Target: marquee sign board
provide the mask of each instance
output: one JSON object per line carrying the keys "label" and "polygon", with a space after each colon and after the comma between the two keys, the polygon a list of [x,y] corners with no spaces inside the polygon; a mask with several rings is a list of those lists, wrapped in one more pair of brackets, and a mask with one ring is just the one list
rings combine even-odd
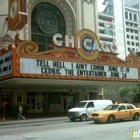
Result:
{"label": "marquee sign board", "polygon": [[1,56],[0,57],[0,76],[4,76],[12,73],[12,52],[11,51]]}
{"label": "marquee sign board", "polygon": [[138,79],[138,69],[136,68],[122,67],[116,66],[112,66],[93,64],[81,63],[71,62],[47,60],[36,59],[26,58],[20,58],[20,73],[23,74],[29,74],[50,75],[69,76],[79,76],[88,77],[92,77],[96,76],[104,78],[119,78],[134,79]]}
{"label": "marquee sign board", "polygon": [[9,46],[8,50],[5,50],[4,47],[1,51],[0,49],[0,79],[2,79],[6,77],[8,78],[9,77],[15,77],[16,75],[16,49],[13,45],[9,45]]}

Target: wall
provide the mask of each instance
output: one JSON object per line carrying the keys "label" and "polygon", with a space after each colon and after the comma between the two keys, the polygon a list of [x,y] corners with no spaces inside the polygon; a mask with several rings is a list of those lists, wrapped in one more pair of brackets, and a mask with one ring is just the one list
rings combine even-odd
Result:
{"label": "wall", "polygon": [[86,1],[86,0],[82,3],[82,7],[83,6],[81,11],[82,21],[82,28],[90,29],[91,30],[97,34],[97,36],[99,36],[98,21],[98,14],[97,5],[97,1],[95,2],[91,0],[92,1]]}
{"label": "wall", "polygon": [[118,47],[118,51],[117,52],[119,53],[119,57],[125,60],[125,36],[123,22],[124,15],[123,14],[123,7],[124,9],[123,4],[123,0],[114,0],[114,6],[115,4],[114,8],[115,22],[114,21],[115,29],[116,43]]}

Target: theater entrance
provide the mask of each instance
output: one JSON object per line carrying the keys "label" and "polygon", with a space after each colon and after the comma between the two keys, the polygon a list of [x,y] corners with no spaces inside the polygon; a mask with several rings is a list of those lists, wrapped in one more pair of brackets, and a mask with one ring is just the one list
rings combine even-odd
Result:
{"label": "theater entrance", "polygon": [[35,112],[33,113],[38,112],[44,112],[44,95],[41,93],[27,93],[27,112]]}
{"label": "theater entrance", "polygon": [[66,111],[72,108],[74,103],[73,96],[62,96],[61,99],[62,103],[62,107],[63,111]]}

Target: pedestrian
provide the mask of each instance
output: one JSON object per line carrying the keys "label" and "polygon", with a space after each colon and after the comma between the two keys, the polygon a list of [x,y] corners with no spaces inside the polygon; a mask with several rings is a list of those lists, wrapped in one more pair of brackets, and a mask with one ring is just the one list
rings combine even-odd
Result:
{"label": "pedestrian", "polygon": [[22,116],[22,112],[23,108],[19,103],[18,108],[18,112],[19,110],[18,114],[18,118],[20,121],[20,116],[23,120],[24,119],[26,118]]}
{"label": "pedestrian", "polygon": [[114,104],[117,102],[114,100],[111,102]]}

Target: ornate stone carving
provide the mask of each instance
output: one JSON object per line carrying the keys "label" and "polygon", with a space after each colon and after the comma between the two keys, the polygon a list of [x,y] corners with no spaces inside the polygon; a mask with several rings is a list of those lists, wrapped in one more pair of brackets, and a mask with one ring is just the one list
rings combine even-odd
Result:
{"label": "ornate stone carving", "polygon": [[76,9],[76,1],[74,0],[69,0],[70,3],[73,8]]}
{"label": "ornate stone carving", "polygon": [[5,34],[5,36],[1,38],[0,39],[0,49],[5,47],[5,48],[9,46],[9,44],[14,44],[14,39],[11,38],[9,34]]}
{"label": "ornate stone carving", "polygon": [[91,4],[95,3],[95,0],[83,0],[89,4]]}
{"label": "ornate stone carving", "polygon": [[9,36],[11,35],[7,34],[2,38],[0,38],[0,40],[4,43],[14,43],[14,40]]}

